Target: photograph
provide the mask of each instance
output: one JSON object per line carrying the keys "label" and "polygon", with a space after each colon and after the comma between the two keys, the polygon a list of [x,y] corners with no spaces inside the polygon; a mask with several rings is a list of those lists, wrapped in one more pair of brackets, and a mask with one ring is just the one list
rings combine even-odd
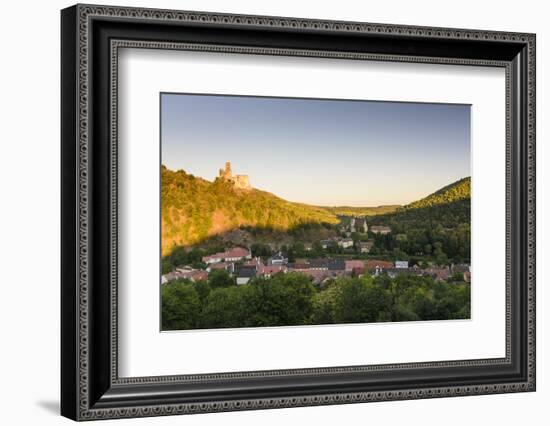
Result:
{"label": "photograph", "polygon": [[456,104],[175,93],[160,93],[161,268],[160,281],[162,331],[341,324],[470,319],[472,275],[470,242],[471,222],[471,105]]}

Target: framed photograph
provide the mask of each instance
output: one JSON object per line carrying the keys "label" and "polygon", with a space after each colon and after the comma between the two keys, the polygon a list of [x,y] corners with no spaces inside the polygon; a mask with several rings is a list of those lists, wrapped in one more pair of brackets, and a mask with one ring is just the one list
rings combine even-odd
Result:
{"label": "framed photograph", "polygon": [[61,11],[62,85],[62,343],[61,412],[73,420],[85,420],[535,391],[535,38],[534,34],[85,5],[77,5]]}

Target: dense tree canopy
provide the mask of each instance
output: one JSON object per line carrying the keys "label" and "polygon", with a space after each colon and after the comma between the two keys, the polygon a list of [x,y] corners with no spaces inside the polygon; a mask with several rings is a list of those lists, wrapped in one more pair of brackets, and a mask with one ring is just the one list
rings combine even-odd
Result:
{"label": "dense tree canopy", "polygon": [[204,328],[226,328],[320,324],[332,324],[470,318],[470,285],[453,277],[447,282],[437,282],[431,278],[406,275],[398,275],[395,279],[384,275],[375,278],[368,276],[360,278],[342,277],[331,281],[321,288],[315,287],[306,275],[298,273],[281,273],[268,278],[256,278],[246,285],[238,286],[232,282],[218,283],[222,274],[209,277],[208,282],[192,282],[185,280],[178,280],[162,285],[162,329],[167,330]]}

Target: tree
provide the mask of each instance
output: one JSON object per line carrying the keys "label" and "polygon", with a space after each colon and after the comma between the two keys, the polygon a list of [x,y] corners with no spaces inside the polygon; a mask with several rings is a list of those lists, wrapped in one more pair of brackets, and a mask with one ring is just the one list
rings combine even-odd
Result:
{"label": "tree", "polygon": [[216,288],[227,287],[235,285],[235,281],[233,277],[229,273],[228,271],[222,269],[218,269],[210,272],[208,276],[208,283],[212,289]]}
{"label": "tree", "polygon": [[268,245],[260,243],[255,243],[251,245],[251,253],[253,257],[267,257],[272,255],[272,251],[270,247]]}
{"label": "tree", "polygon": [[374,322],[383,314],[387,304],[387,297],[383,289],[370,281],[355,279],[342,279],[342,286],[335,303],[334,316],[336,322],[341,323]]}
{"label": "tree", "polygon": [[246,295],[249,290],[248,286],[239,287],[235,286],[224,288],[216,288],[210,292],[206,300],[205,306],[201,314],[200,324],[201,328],[220,328],[241,327],[244,325],[249,314],[246,302]]}
{"label": "tree", "polygon": [[162,304],[162,330],[177,330],[192,329],[197,327],[197,322],[201,308],[199,296],[191,283],[185,280],[178,280],[163,285],[161,290]]}
{"label": "tree", "polygon": [[277,274],[269,279],[254,279],[249,286],[250,291],[246,293],[246,304],[249,314],[246,319],[244,326],[268,326],[301,325],[309,323],[313,310],[313,296],[315,289],[309,278],[303,274],[295,273]]}

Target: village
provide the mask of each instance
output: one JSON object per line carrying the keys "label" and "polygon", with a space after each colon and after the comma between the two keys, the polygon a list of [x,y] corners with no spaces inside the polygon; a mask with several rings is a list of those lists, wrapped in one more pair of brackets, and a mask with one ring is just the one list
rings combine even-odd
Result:
{"label": "village", "polygon": [[[189,265],[178,265],[174,270],[162,275],[161,282],[164,284],[174,280],[185,279],[192,282],[206,281],[212,272],[218,270],[226,271],[235,281],[236,285],[244,285],[256,278],[269,278],[274,274],[294,272],[307,275],[316,286],[322,287],[330,281],[340,277],[361,277],[367,274],[374,276],[386,275],[393,278],[401,274],[430,277],[437,281],[446,281],[452,278],[467,283],[471,281],[470,264],[437,265],[429,262],[420,266],[407,260],[388,260],[372,258],[368,255],[374,244],[373,239],[359,240],[351,238],[351,234],[367,236],[369,230],[371,235],[386,235],[391,233],[391,228],[387,226],[373,226],[369,228],[365,217],[351,217],[342,222],[340,236],[311,243],[304,243],[305,253],[313,251],[315,244],[323,250],[325,256],[296,258],[290,261],[283,250],[274,249],[270,256],[254,256],[251,248],[233,247],[202,257],[202,264],[200,268]],[[342,254],[334,255],[334,248],[339,248]]]}

